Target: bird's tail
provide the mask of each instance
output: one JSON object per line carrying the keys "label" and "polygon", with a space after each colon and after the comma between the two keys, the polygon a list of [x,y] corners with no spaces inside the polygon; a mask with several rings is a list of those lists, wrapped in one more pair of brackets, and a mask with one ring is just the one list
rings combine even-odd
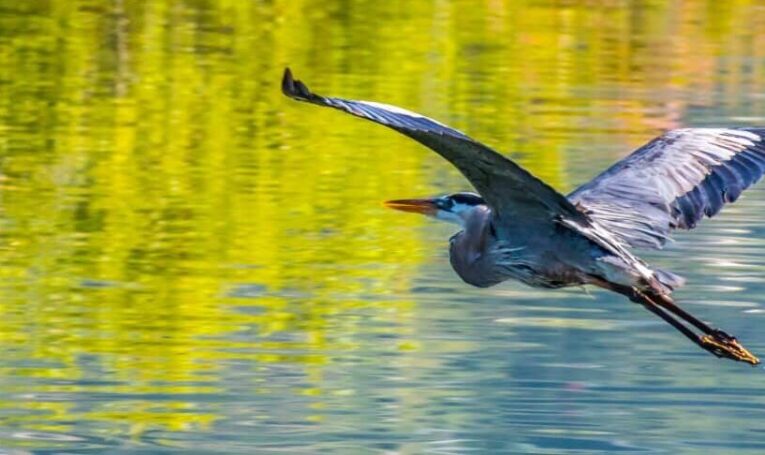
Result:
{"label": "bird's tail", "polygon": [[685,285],[686,279],[683,277],[668,271],[659,269],[653,269],[654,276],[659,283],[664,287],[668,288],[670,292],[676,289]]}

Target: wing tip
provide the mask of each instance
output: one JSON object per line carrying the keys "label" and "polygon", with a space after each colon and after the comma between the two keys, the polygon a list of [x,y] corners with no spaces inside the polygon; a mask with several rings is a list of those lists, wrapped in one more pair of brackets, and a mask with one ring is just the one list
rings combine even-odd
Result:
{"label": "wing tip", "polygon": [[765,140],[765,128],[759,127],[746,127],[748,128],[743,128],[741,129],[745,131],[755,135],[758,136],[759,140]]}
{"label": "wing tip", "polygon": [[308,87],[299,80],[294,79],[291,69],[289,67],[285,67],[281,85],[283,94],[294,99],[309,101],[317,97],[308,89]]}

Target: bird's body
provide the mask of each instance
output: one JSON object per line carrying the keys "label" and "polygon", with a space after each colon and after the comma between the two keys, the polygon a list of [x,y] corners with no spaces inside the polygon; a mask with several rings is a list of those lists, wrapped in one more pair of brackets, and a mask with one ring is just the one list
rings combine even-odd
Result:
{"label": "bird's body", "polygon": [[[650,142],[567,196],[562,195],[505,157],[454,129],[415,113],[393,106],[372,102],[323,97],[313,93],[286,69],[282,85],[283,92],[292,98],[338,109],[389,127],[416,140],[435,151],[459,169],[480,194],[460,193],[435,198],[388,201],[388,205],[399,210],[422,213],[460,225],[462,229],[450,239],[450,262],[455,271],[466,282],[477,287],[487,287],[511,279],[539,288],[594,285],[625,295],[663,319],[700,346],[716,355],[755,364],[760,362],[731,336],[702,322],[675,305],[669,294],[685,280],[669,272],[651,268],[632,252],[631,248],[661,248],[674,228],[692,229],[703,217],[716,215],[725,203],[732,202],[765,173],[765,130],[747,129],[684,129],[671,131]],[[701,337],[691,329],[702,331]]]}
{"label": "bird's body", "polygon": [[[556,288],[583,284],[587,283],[587,274],[595,273],[595,270],[586,270],[574,264],[595,264],[595,256],[608,254],[588,239],[563,225],[554,226],[548,231],[527,233],[523,236],[498,238],[493,214],[490,208],[484,206],[476,209],[467,216],[465,227],[450,239],[450,261],[454,269],[465,282],[478,287],[488,287],[510,279],[515,279],[533,287]],[[560,239],[561,248],[551,248],[550,238]]]}
{"label": "bird's body", "polygon": [[504,237],[499,237],[496,227],[496,221],[490,208],[484,205],[476,208],[467,215],[463,229],[450,238],[450,261],[454,269],[465,282],[478,287],[489,287],[512,278],[533,287],[550,288],[596,284],[603,280],[625,286],[664,293],[668,293],[683,280],[665,271],[653,271],[640,259],[633,255],[614,239],[601,229],[588,232],[563,221],[550,225],[548,229],[519,233],[515,237],[511,229]]}

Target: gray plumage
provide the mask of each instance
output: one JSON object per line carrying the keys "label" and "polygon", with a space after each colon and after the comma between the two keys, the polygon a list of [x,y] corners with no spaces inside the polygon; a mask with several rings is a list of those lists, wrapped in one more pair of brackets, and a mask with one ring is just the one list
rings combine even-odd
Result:
{"label": "gray plumage", "polygon": [[[400,209],[410,211],[415,203],[434,214],[459,223],[464,228],[450,239],[450,261],[457,274],[469,284],[484,288],[512,278],[536,287],[556,288],[575,285],[592,284],[621,293],[642,304],[702,347],[717,355],[754,363],[758,360],[724,332],[711,328],[674,305],[668,295],[684,281],[670,272],[651,269],[630,251],[630,247],[660,248],[674,228],[692,229],[702,217],[716,215],[725,203],[735,201],[742,191],[757,181],[765,171],[765,130],[745,129],[684,129],[671,131],[645,145],[566,197],[556,191],[509,159],[458,131],[426,117],[397,107],[373,102],[324,97],[314,94],[287,69],[282,80],[282,91],[291,98],[341,110],[389,127],[412,138],[433,150],[457,167],[483,198],[449,197],[427,200],[399,200]],[[675,318],[681,319],[705,333],[704,337],[697,337]]]}
{"label": "gray plumage", "polygon": [[287,69],[283,83],[283,91],[290,97],[315,104],[335,108],[389,127],[414,139],[430,148],[457,167],[493,209],[496,217],[509,219],[520,217],[528,221],[547,222],[555,216],[564,215],[572,219],[584,221],[584,217],[565,197],[507,158],[456,130],[426,117],[394,106],[373,102],[324,97],[311,93],[305,85],[293,79]]}
{"label": "gray plumage", "polygon": [[664,244],[672,229],[692,229],[704,216],[711,217],[717,214],[726,202],[734,202],[746,188],[758,181],[765,171],[765,129],[743,129],[695,128],[670,131],[648,143],[569,195],[569,200],[583,208],[589,218],[604,226],[629,245],[635,247],[660,248]]}

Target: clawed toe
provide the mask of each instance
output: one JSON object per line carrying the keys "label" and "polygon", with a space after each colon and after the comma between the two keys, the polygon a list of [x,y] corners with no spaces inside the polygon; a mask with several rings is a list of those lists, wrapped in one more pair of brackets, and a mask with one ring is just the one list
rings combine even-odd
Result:
{"label": "clawed toe", "polygon": [[[700,347],[718,357],[726,358],[755,365],[760,363],[759,359],[742,346],[735,337],[719,329],[713,328],[676,305],[668,295],[648,295],[633,287],[630,291],[621,290],[623,294],[629,296],[631,300],[641,304],[647,309],[658,316]],[[700,335],[691,328],[699,330],[704,335]],[[688,323],[690,327],[680,321],[681,320]]]}
{"label": "clawed toe", "polygon": [[737,339],[721,330],[716,329],[709,334],[699,338],[703,347],[714,355],[748,363],[752,365],[756,365],[760,363],[759,359],[751,353],[739,343]]}
{"label": "clawed toe", "polygon": [[734,342],[738,343],[736,337],[732,336],[725,332],[720,329],[714,329],[710,334],[714,339],[723,342]]}

